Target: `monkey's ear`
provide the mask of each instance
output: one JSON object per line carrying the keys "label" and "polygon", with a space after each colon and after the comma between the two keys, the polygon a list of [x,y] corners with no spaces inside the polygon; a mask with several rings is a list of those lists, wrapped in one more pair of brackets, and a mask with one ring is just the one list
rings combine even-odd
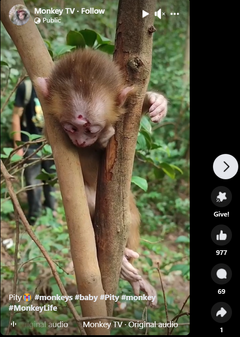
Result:
{"label": "monkey's ear", "polygon": [[34,82],[35,85],[39,88],[40,88],[40,89],[42,93],[45,98],[47,97],[49,93],[48,86],[48,78],[38,77],[37,77]]}
{"label": "monkey's ear", "polygon": [[132,87],[127,87],[123,88],[119,95],[117,99],[117,105],[120,107],[122,107],[130,93],[134,93],[135,90],[134,86],[130,86]]}

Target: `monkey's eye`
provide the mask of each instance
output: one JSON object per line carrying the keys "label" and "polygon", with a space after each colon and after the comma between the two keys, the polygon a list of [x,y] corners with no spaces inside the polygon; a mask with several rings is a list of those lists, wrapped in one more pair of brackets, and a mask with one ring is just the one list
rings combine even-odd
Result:
{"label": "monkey's eye", "polygon": [[[100,126],[96,125],[91,125],[90,129],[88,133],[91,133],[92,135],[96,135],[100,132],[102,128]],[[88,127],[87,129],[89,129]]]}
{"label": "monkey's eye", "polygon": [[85,133],[87,134],[91,134],[91,130],[89,128],[85,128]]}
{"label": "monkey's eye", "polygon": [[88,128],[86,128],[84,133],[90,136],[90,134],[93,138],[97,137],[97,136],[99,132],[100,131],[95,131],[91,129],[91,130]]}
{"label": "monkey's eye", "polygon": [[77,129],[75,126],[69,125],[64,127],[65,132],[70,133],[74,133],[78,130]]}

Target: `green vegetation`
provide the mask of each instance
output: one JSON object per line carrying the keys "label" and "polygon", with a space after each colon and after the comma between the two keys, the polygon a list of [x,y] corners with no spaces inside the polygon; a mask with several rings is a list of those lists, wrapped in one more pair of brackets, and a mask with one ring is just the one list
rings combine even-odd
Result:
{"label": "green vegetation", "polygon": [[[114,316],[137,319],[146,319],[150,322],[166,322],[166,318],[163,293],[157,269],[157,262],[159,262],[166,298],[169,320],[177,316],[188,295],[189,265],[189,97],[187,37],[188,21],[188,2],[169,0],[160,2],[159,6],[167,15],[160,20],[156,17],[155,26],[157,30],[154,34],[152,72],[148,89],[162,92],[169,99],[168,114],[161,124],[153,125],[146,116],[142,119],[138,137],[132,182],[132,186],[142,218],[140,257],[135,266],[148,278],[158,291],[159,309],[145,311],[145,301],[122,301],[125,307],[123,310],[120,303],[116,303]],[[61,24],[40,24],[39,28],[50,54],[54,59],[75,48],[89,46],[111,54],[114,49],[114,36],[117,14],[117,1],[103,3],[96,0],[91,2],[91,7],[105,8],[107,14],[96,16],[91,20],[82,15],[77,14],[61,16]],[[53,218],[52,213],[45,210],[34,227],[34,232],[57,266],[57,270],[68,293],[74,297],[76,293],[76,287],[69,249],[70,245],[64,212],[60,192],[56,191],[56,197],[58,201],[57,218]],[[35,244],[25,231],[23,225],[20,225],[20,243],[18,249],[18,294],[61,295],[48,264]],[[8,197],[5,183],[1,184],[2,238],[13,238],[13,245],[9,248],[3,246],[1,270],[2,280],[2,302],[1,313],[2,321],[1,332],[4,333],[10,318],[8,295],[11,291],[14,277],[15,223],[13,206]],[[4,108],[1,118],[1,157],[10,173],[18,177],[14,185],[24,212],[27,208],[22,172],[22,168],[16,165],[20,158],[13,151],[11,136],[11,117],[14,99],[14,93]],[[23,67],[17,51],[6,31],[2,26],[1,76],[2,84],[1,107],[6,102],[22,73]],[[65,302],[41,301],[37,305],[54,304],[58,306],[57,312],[46,312],[40,317],[43,322],[68,322],[69,334],[78,334],[77,326]],[[32,312],[22,312],[13,315],[17,326],[10,334],[46,334],[48,327],[30,326],[37,320]],[[145,335],[145,329],[131,328],[124,324],[113,328],[112,335]],[[118,294],[133,295],[132,288],[127,282],[120,280]],[[33,16],[34,7],[46,8],[46,3],[40,0],[35,2],[25,1]],[[188,325],[182,325],[172,331],[172,335],[186,335],[189,331]],[[147,334],[153,335],[166,334],[166,329],[149,328]],[[40,152],[41,157],[51,156],[51,150],[48,144]],[[49,176],[43,171],[43,176],[57,186],[55,176]],[[179,318],[178,323],[190,322],[186,314]],[[68,6],[79,8],[79,1],[69,1]],[[72,300],[76,310],[81,313],[79,301]],[[58,327],[53,334],[59,334],[67,328]],[[179,12],[179,17],[173,17],[168,14],[172,11]],[[84,0],[80,5],[89,9],[89,2]],[[189,306],[188,301],[182,312],[188,312]],[[60,1],[55,1],[55,7],[60,8]]]}

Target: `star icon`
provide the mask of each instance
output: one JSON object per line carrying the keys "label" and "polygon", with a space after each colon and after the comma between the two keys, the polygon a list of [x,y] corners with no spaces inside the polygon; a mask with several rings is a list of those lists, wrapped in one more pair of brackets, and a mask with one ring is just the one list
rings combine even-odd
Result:
{"label": "star icon", "polygon": [[223,200],[227,200],[226,193],[227,192],[223,192],[223,194],[220,190],[219,193],[216,199],[217,202],[222,202]]}

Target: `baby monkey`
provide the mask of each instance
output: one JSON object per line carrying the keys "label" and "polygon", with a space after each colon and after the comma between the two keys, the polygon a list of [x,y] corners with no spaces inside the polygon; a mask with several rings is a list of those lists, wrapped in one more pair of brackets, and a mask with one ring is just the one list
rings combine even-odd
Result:
{"label": "baby monkey", "polygon": [[[67,134],[74,145],[78,147],[88,204],[92,221],[94,217],[99,160],[102,152],[115,132],[114,126],[119,117],[126,112],[124,104],[133,91],[133,87],[125,85],[123,77],[118,65],[111,60],[105,53],[90,49],[79,49],[64,56],[56,63],[49,78],[37,78],[34,84],[40,89],[54,116]],[[139,234],[140,216],[131,192],[129,202],[132,222],[130,228],[121,271],[121,277],[130,282],[136,295],[142,290],[149,296],[156,296],[156,291],[147,281],[140,276],[137,270],[131,264],[132,258],[139,258],[136,252],[139,242]],[[147,91],[143,105],[142,113],[149,112],[152,122],[160,122],[167,112],[167,101],[162,95]],[[155,306],[157,302],[156,300],[150,305]]]}
{"label": "baby monkey", "polygon": [[15,5],[10,11],[9,16],[11,21],[16,25],[24,25],[29,20],[30,16],[30,14],[27,8],[23,5]]}

